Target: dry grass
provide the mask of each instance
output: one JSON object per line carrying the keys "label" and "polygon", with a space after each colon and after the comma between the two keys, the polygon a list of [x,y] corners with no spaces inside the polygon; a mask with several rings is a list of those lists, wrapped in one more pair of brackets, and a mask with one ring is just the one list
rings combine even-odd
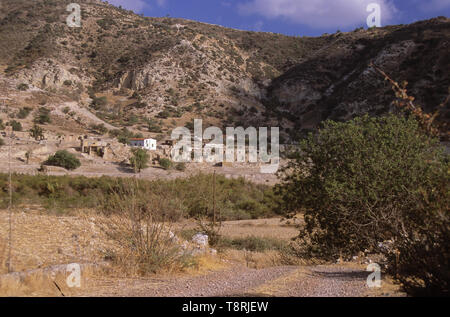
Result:
{"label": "dry grass", "polygon": [[262,252],[255,252],[243,250],[228,249],[224,252],[223,257],[227,260],[234,263],[240,263],[250,268],[259,269],[283,265],[283,259],[280,253],[276,251],[270,250]]}
{"label": "dry grass", "polygon": [[7,246],[8,244],[6,239],[2,237],[0,237],[0,274],[8,273],[7,272]]}
{"label": "dry grass", "polygon": [[[130,259],[130,245],[126,243],[127,238],[126,233],[137,233],[132,230],[134,222],[121,216],[105,217],[88,210],[80,210],[69,216],[61,217],[45,214],[43,209],[27,205],[26,209],[13,212],[13,242],[12,263],[14,271],[21,273],[21,278],[6,274],[6,264],[8,228],[8,211],[0,211],[0,270],[0,296],[63,296],[52,281],[55,281],[65,296],[78,296],[93,288],[99,280],[105,279],[111,282],[128,278],[135,279],[141,272],[127,261],[115,262],[105,270],[96,270],[82,269],[82,289],[70,289],[65,282],[68,274],[64,271],[59,271],[50,276],[47,268],[70,263],[101,263],[111,255],[121,255],[121,259]],[[216,271],[224,270],[235,264],[245,265],[251,268],[263,268],[285,264],[282,256],[276,251],[254,252],[235,250],[227,250],[215,256],[205,255],[197,256],[188,268],[175,265],[167,265],[167,269],[159,271],[157,276],[172,276],[201,275]],[[266,219],[262,220],[234,221],[225,223],[223,234],[228,237],[244,237],[250,234],[254,236],[283,239],[288,240],[297,233],[297,228],[281,223],[279,219]],[[160,223],[143,223],[139,230],[145,237],[148,231],[143,228],[164,228]],[[169,234],[170,226],[158,231],[160,235]],[[187,228],[186,223],[175,224],[177,228]]]}
{"label": "dry grass", "polygon": [[66,265],[60,265],[48,268],[32,270],[25,272],[7,274],[0,276],[0,297],[28,297],[32,296],[47,297],[57,297],[74,296],[81,290],[90,287],[92,277],[103,273],[104,268],[102,266],[90,265],[81,265],[81,288],[68,287],[67,279],[70,273],[66,272]]}
{"label": "dry grass", "polygon": [[255,220],[237,221],[233,221],[225,222],[221,231],[221,233],[225,236],[233,238],[234,237],[253,236],[271,238],[285,239],[288,240],[298,235],[298,230],[295,226],[291,225],[287,225],[278,218],[274,218],[272,219],[261,219]]}
{"label": "dry grass", "polygon": [[[102,217],[96,216],[84,216],[62,217],[43,215],[37,211],[17,212],[13,213],[12,256],[12,270],[18,272],[65,263],[93,263],[103,261],[104,252],[114,246],[114,242],[101,231],[99,225],[102,221]],[[6,250],[2,252],[7,245],[8,229],[8,213],[0,210],[0,255],[4,254],[3,258],[0,258],[1,262],[5,263]],[[6,268],[2,264],[2,269]]]}
{"label": "dry grass", "polygon": [[182,242],[172,233],[170,225],[163,223],[154,222],[151,217],[144,220],[134,218],[130,213],[130,217],[118,216],[111,216],[107,219],[103,219],[101,227],[107,236],[114,240],[117,244],[114,249],[109,249],[107,256],[122,275],[131,276],[142,276],[153,273],[158,273],[162,272],[166,273],[182,271],[186,268],[195,264],[194,258],[182,248]]}
{"label": "dry grass", "polygon": [[[296,225],[302,224],[302,219],[298,218],[289,222],[284,221],[279,218],[272,218],[268,219],[245,220],[233,221],[224,221],[220,230],[220,234],[226,237],[233,238],[252,236],[264,238],[274,238],[278,239],[289,240],[297,236],[299,231]],[[178,231],[185,230],[191,230],[198,227],[194,221],[187,221],[176,224],[176,228]]]}

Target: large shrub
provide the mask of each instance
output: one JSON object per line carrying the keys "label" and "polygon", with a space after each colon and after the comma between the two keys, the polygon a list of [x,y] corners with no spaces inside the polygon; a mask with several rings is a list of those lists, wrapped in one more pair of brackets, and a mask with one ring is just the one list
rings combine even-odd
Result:
{"label": "large shrub", "polygon": [[81,166],[81,163],[74,155],[70,153],[65,150],[62,150],[58,151],[53,155],[48,158],[44,163],[44,165],[55,166],[63,167],[64,168],[68,170],[74,170]]}
{"label": "large shrub", "polygon": [[408,294],[422,296],[450,296],[450,225],[449,208],[450,202],[448,164],[447,165],[447,172],[436,176],[432,187],[425,191],[422,187],[418,196],[414,197],[417,207],[411,210],[410,221],[406,221],[394,241],[393,250],[387,249],[383,250],[387,256],[390,264],[388,269],[401,284]]}
{"label": "large shrub", "polygon": [[[448,191],[449,176],[448,171],[448,160],[438,142],[424,133],[415,119],[392,116],[381,118],[371,118],[367,116],[342,123],[328,121],[316,135],[310,135],[301,145],[301,149],[294,161],[285,171],[283,182],[276,190],[284,199],[286,209],[291,212],[304,211],[306,225],[300,234],[302,244],[308,254],[333,259],[340,255],[352,256],[366,249],[385,253],[390,260],[390,268],[397,261],[396,272],[404,283],[414,273],[417,279],[415,286],[424,286],[430,282],[423,279],[437,279],[432,284],[448,288],[441,278],[448,278],[448,236],[449,232]],[[385,240],[392,240],[390,248],[379,248]],[[417,257],[421,258],[416,261],[412,260]]]}

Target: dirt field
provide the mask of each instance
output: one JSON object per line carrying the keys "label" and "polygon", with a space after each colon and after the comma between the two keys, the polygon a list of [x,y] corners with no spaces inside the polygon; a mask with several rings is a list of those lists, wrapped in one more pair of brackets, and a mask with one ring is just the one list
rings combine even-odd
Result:
{"label": "dirt field", "polygon": [[[12,266],[16,274],[22,274],[18,279],[6,273],[6,264],[8,245],[9,214],[5,211],[0,211],[0,261],[2,271],[0,277],[0,296],[39,296],[108,296],[282,296],[397,296],[402,295],[387,278],[381,289],[368,289],[364,284],[369,273],[365,272],[365,266],[355,263],[314,266],[282,265],[275,251],[257,252],[248,252],[236,250],[221,252],[215,256],[205,255],[199,257],[197,266],[183,272],[163,273],[143,278],[123,276],[112,268],[105,266],[104,257],[106,251],[116,245],[99,229],[103,218],[84,212],[68,217],[59,217],[45,214],[37,207],[30,206],[13,214]],[[296,235],[297,231],[295,227],[277,219],[234,221],[224,223],[222,234],[229,237],[243,237],[250,236],[278,238],[288,240]],[[79,263],[92,265],[98,269],[82,269],[82,288],[69,288],[66,284],[67,273],[63,270],[68,263]],[[46,275],[47,268],[63,268],[55,274]],[[194,226],[191,222],[178,224],[179,228]]]}

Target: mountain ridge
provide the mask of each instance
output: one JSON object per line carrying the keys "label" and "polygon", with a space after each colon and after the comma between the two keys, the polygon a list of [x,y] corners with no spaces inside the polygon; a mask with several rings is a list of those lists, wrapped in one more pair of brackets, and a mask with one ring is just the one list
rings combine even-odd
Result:
{"label": "mountain ridge", "polygon": [[[292,37],[278,34],[243,31],[177,18],[156,18],[144,17],[96,0],[79,1],[82,9],[82,28],[69,28],[65,23],[67,1],[63,0],[5,0],[0,18],[0,39],[5,44],[0,51],[0,64],[3,70],[3,79],[32,86],[57,103],[74,101],[107,123],[118,128],[126,127],[137,132],[163,138],[176,126],[191,126],[193,118],[203,118],[206,124],[222,126],[281,126],[283,142],[288,142],[316,128],[326,119],[345,120],[365,113],[380,114],[394,110],[391,104],[394,97],[381,77],[367,67],[373,61],[397,80],[410,82],[413,94],[427,111],[432,111],[445,99],[450,83],[448,74],[450,26],[448,17],[441,17],[404,26],[393,26],[313,37]],[[68,119],[80,129],[88,129],[88,123]],[[421,51],[422,57],[417,63],[412,56]],[[448,120],[448,111],[444,111],[440,120]],[[18,93],[4,90],[5,95]]]}

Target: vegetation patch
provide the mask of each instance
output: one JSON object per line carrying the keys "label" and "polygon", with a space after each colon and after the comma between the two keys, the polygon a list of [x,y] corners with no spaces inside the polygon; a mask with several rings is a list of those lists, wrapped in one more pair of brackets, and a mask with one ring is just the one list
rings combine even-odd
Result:
{"label": "vegetation patch", "polygon": [[44,165],[51,166],[55,166],[62,167],[68,170],[74,170],[81,166],[81,163],[74,155],[70,153],[65,150],[62,150],[58,151],[53,155],[48,158],[44,163]]}

